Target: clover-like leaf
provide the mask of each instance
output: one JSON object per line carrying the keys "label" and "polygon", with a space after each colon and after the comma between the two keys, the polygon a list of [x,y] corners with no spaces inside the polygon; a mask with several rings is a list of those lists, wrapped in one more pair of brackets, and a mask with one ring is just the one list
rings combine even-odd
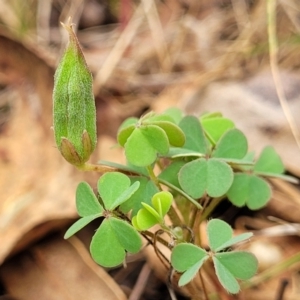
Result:
{"label": "clover-like leaf", "polygon": [[209,245],[212,251],[217,252],[229,247],[235,244],[243,241],[249,239],[249,238],[254,235],[250,232],[248,233],[244,233],[237,236],[233,237],[233,231],[231,227],[225,222],[221,220],[217,219],[213,219],[208,222],[207,227],[207,233],[208,237]]}
{"label": "clover-like leaf", "polygon": [[213,260],[217,276],[220,282],[225,289],[229,292],[233,294],[238,293],[240,288],[238,283],[236,279],[246,280],[251,278],[257,272],[258,266],[258,262],[255,256],[251,253],[243,251],[235,251],[231,252],[225,252],[217,253],[213,258]]}
{"label": "clover-like leaf", "polygon": [[131,226],[125,221],[114,218],[109,218],[104,220],[96,232],[92,239],[90,247],[90,251],[94,260],[102,266],[107,267],[113,267],[118,265],[122,263],[125,259],[126,251],[133,253],[135,253],[139,251],[142,245],[141,239],[139,235],[132,226]]}
{"label": "clover-like leaf", "polygon": [[227,193],[228,199],[235,205],[239,207],[246,205],[253,210],[259,209],[266,205],[270,199],[272,194],[270,185],[263,179],[253,174],[241,173],[235,173],[233,183]]}
{"label": "clover-like leaf", "polygon": [[227,192],[231,185],[233,180],[233,172],[231,168],[228,164],[224,162],[213,158],[208,160],[201,158],[190,162],[184,165],[181,169],[179,173],[179,182],[183,190],[193,198],[199,198],[203,196],[205,192],[212,197],[219,197],[223,195]]}
{"label": "clover-like leaf", "polygon": [[138,211],[137,215],[132,218],[132,223],[136,229],[141,230],[146,230],[150,228],[156,224],[164,222],[164,217],[169,210],[173,200],[172,194],[166,191],[162,191],[155,194],[152,198],[151,203],[152,201],[152,206],[142,202],[143,208]]}
{"label": "clover-like leaf", "polygon": [[180,127],[183,131],[186,137],[186,140],[184,146],[183,144],[183,148],[187,149],[192,150],[195,152],[206,154],[208,150],[208,143],[204,133],[204,131],[198,118],[197,118],[193,116],[186,116],[180,121],[179,125]]}
{"label": "clover-like leaf", "polygon": [[151,165],[156,159],[158,153],[163,155],[168,153],[169,149],[169,141],[167,135],[164,130],[157,126],[153,125],[143,126],[139,128],[135,128],[131,135],[127,140],[125,144],[125,154],[128,161],[133,165],[141,167]]}
{"label": "clover-like leaf", "polygon": [[164,191],[162,191],[155,194],[152,199],[152,204],[155,209],[161,217],[164,217],[167,213],[169,210],[173,200],[173,196],[170,192]]}
{"label": "clover-like leaf", "polygon": [[221,137],[226,131],[235,127],[234,122],[229,119],[222,117],[207,117],[203,118],[202,116],[201,121],[201,123],[203,127],[205,132],[209,139],[213,144],[216,144]]}
{"label": "clover-like leaf", "polygon": [[282,161],[280,157],[272,146],[268,146],[263,149],[254,167],[254,171],[257,172],[265,172],[269,173],[282,174],[284,171],[284,166]]}
{"label": "clover-like leaf", "polygon": [[102,206],[99,202],[92,189],[89,184],[85,182],[81,182],[77,187],[76,192],[76,205],[79,216],[83,217],[92,215],[101,214],[102,214],[103,210],[104,210]]}
{"label": "clover-like leaf", "polygon": [[212,157],[221,158],[227,158],[240,159],[244,158],[247,153],[248,145],[247,139],[246,138],[244,134],[239,130],[235,128],[228,130],[220,139],[217,143],[215,149],[212,154]]}
{"label": "clover-like leaf", "polygon": [[183,273],[179,281],[179,286],[183,286],[192,280],[198,272],[203,264],[209,257],[208,253],[206,251],[199,247],[190,243],[182,243],[174,247],[172,251],[171,258],[171,263],[174,269],[179,272]]}
{"label": "clover-like leaf", "polygon": [[115,208],[123,203],[131,197],[133,193],[137,190],[139,186],[139,181],[130,186],[131,182],[128,176],[118,172],[111,172],[105,174],[99,179],[98,184],[98,190],[106,209],[110,210],[114,210]]}

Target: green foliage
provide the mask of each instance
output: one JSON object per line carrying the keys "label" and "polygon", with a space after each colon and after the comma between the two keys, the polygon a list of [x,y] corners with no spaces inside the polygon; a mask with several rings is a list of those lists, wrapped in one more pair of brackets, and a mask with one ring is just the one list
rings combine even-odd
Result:
{"label": "green foliage", "polygon": [[248,146],[247,140],[245,136],[240,130],[236,129],[231,129],[226,132],[221,137],[217,143],[215,148],[213,152],[212,153],[212,157],[219,158],[225,158],[242,159],[247,154]]}
{"label": "green foliage", "polygon": [[87,66],[80,46],[71,24],[63,25],[69,34],[69,44],[62,58],[56,71],[54,79],[53,102],[53,123],[55,142],[63,157],[69,162],[77,166],[81,166],[87,161],[94,150],[97,142],[96,123],[96,111],[94,98],[92,88],[92,76]]}
{"label": "green foliage", "polygon": [[186,193],[195,198],[200,198],[206,193],[212,197],[219,197],[223,195],[227,192],[231,185],[233,180],[233,172],[228,164],[220,160],[212,158],[208,160],[202,158],[194,160],[184,165],[181,169],[179,173],[179,182],[182,188]]}
{"label": "green foliage", "polygon": [[[107,267],[113,267],[123,263],[127,253],[137,253],[142,247],[141,235],[145,236],[155,248],[158,241],[171,249],[171,264],[174,269],[182,274],[178,283],[181,286],[188,284],[196,275],[207,260],[212,261],[217,276],[222,286],[230,293],[237,294],[240,288],[237,280],[247,280],[257,272],[257,260],[252,254],[244,251],[234,251],[226,252],[227,249],[250,238],[253,233],[244,233],[235,237],[231,227],[223,221],[216,219],[210,220],[207,224],[207,234],[210,251],[203,250],[197,243],[192,243],[194,235],[198,234],[199,223],[208,218],[218,203],[226,198],[234,205],[238,207],[246,206],[253,210],[260,209],[270,201],[272,193],[268,178],[274,177],[296,183],[296,179],[284,174],[284,164],[272,146],[265,147],[256,161],[254,153],[248,152],[248,143],[244,134],[236,128],[234,122],[218,112],[206,113],[199,118],[192,116],[184,116],[179,109],[172,108],[161,114],[150,112],[139,118],[131,117],[124,121],[118,130],[117,139],[119,146],[124,148],[127,164],[123,165],[112,162],[100,162],[98,166],[86,163],[95,148],[97,140],[96,125],[96,112],[92,87],[92,77],[86,63],[76,36],[70,23],[64,26],[69,33],[69,44],[60,62],[55,74],[53,96],[53,118],[55,142],[63,157],[78,168],[86,171],[99,170],[102,174],[97,184],[98,194],[95,195],[91,186],[84,181],[79,184],[76,191],[76,207],[80,218],[66,231],[65,238],[69,238],[94,220],[99,219],[100,224],[91,240],[90,251],[93,258],[98,264]],[[157,224],[161,228],[155,235],[147,230]],[[168,235],[160,235],[162,230]]]}
{"label": "green foliage", "polygon": [[204,249],[190,243],[181,243],[174,247],[171,257],[171,262],[174,269],[178,272],[183,273],[180,278],[178,285],[183,286],[190,282],[197,274],[205,261],[212,258],[218,279],[224,288],[230,293],[234,294],[238,293],[240,288],[237,279],[246,280],[252,277],[257,272],[258,264],[254,255],[248,252],[243,251],[219,252],[226,248],[250,238],[253,235],[250,233],[246,233],[232,238],[232,229],[226,222],[216,219],[208,221],[207,228],[207,234],[211,253],[206,252]]}
{"label": "green foliage", "polygon": [[105,219],[100,226],[94,235],[91,242],[90,249],[93,259],[99,264],[105,267],[112,267],[116,266],[120,264],[124,261],[126,253],[125,250],[131,253],[137,253],[141,249],[142,243],[140,236],[134,228],[126,222],[122,220],[118,219],[114,217],[110,217]]}
{"label": "green foliage", "polygon": [[176,125],[174,120],[171,116],[166,114],[162,115],[157,115],[150,113],[144,116],[139,120],[131,119],[124,122],[121,126],[118,132],[118,143],[125,148],[125,154],[129,163],[139,167],[148,166],[155,162],[158,155],[166,155],[168,152],[171,145],[174,146],[179,147],[183,145],[185,141],[185,136],[181,129]]}
{"label": "green foliage", "polygon": [[[192,116],[184,116],[179,109],[170,109],[161,114],[149,113],[139,118],[130,118],[124,121],[118,131],[117,139],[119,146],[124,148],[127,163],[124,165],[112,162],[100,161],[99,164],[120,171],[103,173],[97,183],[98,195],[95,195],[90,185],[85,182],[79,184],[76,191],[76,206],[80,218],[66,231],[65,238],[72,236],[95,219],[101,218],[102,222],[94,234],[90,246],[91,255],[96,262],[105,267],[113,267],[123,263],[127,252],[137,253],[142,247],[141,235],[147,236],[148,241],[152,237],[152,243],[156,248],[156,243],[160,242],[171,249],[171,266],[182,274],[178,283],[180,287],[192,281],[207,260],[212,262],[217,276],[222,286],[230,293],[237,294],[240,288],[237,280],[247,280],[257,272],[257,260],[252,254],[244,251],[225,251],[233,246],[250,238],[253,233],[244,233],[235,237],[231,227],[223,221],[216,219],[210,220],[207,224],[207,234],[210,251],[208,252],[195,243],[191,243],[195,234],[195,226],[209,217],[215,206],[223,199],[227,199],[237,207],[247,206],[253,210],[259,209],[267,204],[271,197],[271,185],[267,182],[267,177],[275,177],[294,182],[294,178],[284,175],[284,166],[279,156],[273,148],[269,146],[264,149],[256,161],[254,153],[248,151],[248,143],[245,136],[234,124],[220,113],[207,113],[199,118]],[[75,158],[68,161],[84,169],[87,156],[78,156],[80,152],[67,135],[67,147],[63,148],[63,154]],[[57,141],[65,140],[61,133],[67,132],[58,109],[55,126],[61,131]],[[87,129],[83,132],[84,138],[77,132],[77,139],[82,141],[87,150],[89,145],[86,139],[90,134]],[[156,235],[147,231],[157,224],[160,230]],[[163,235],[158,235],[162,231],[166,232],[170,240],[166,240]],[[209,203],[203,209],[201,203]],[[93,165],[92,169],[97,170],[98,165]]]}
{"label": "green foliage", "polygon": [[184,145],[183,148],[191,150],[194,152],[199,152],[197,153],[205,154],[208,152],[209,148],[208,142],[205,136],[203,128],[200,123],[198,118],[191,116],[186,116],[180,121],[179,125],[180,127],[183,131],[186,137],[186,140]]}
{"label": "green foliage", "polygon": [[152,181],[145,177],[139,176],[137,177],[132,177],[131,180],[132,183],[137,182],[139,182],[139,187],[137,191],[129,198],[130,199],[122,204],[121,203],[120,209],[122,212],[127,213],[131,211],[131,215],[132,217],[136,215],[139,210],[143,207],[142,202],[147,204],[151,204],[151,200],[154,195],[154,194],[158,192],[158,188],[157,187]]}
{"label": "green foliage", "polygon": [[201,117],[201,123],[204,129],[205,133],[209,140],[213,145],[215,145],[225,132],[235,127],[234,123],[229,119],[225,118],[220,114],[214,115],[216,114],[208,114]]}
{"label": "green foliage", "polygon": [[136,192],[139,187],[139,182],[136,182],[130,186],[131,182],[128,176],[121,173],[115,172],[107,173],[100,178],[98,182],[98,191],[106,209],[112,212],[116,207],[120,205],[126,201]]}
{"label": "green foliage", "polygon": [[106,217],[103,221],[93,237],[91,242],[90,249],[93,259],[103,266],[108,267],[118,266],[124,259],[127,251],[133,253],[138,252],[142,245],[141,238],[135,229],[126,221],[119,219],[118,215],[114,214],[114,210],[120,205],[124,203],[138,190],[140,183],[137,181],[131,185],[130,178],[123,174],[118,172],[111,172],[103,175],[98,182],[98,191],[102,201],[103,205],[100,203],[89,185],[85,182],[80,183],[77,188],[76,195],[76,203],[78,214],[82,217],[69,228],[64,237],[69,238],[95,219],[101,217]]}
{"label": "green foliage", "polygon": [[280,157],[272,146],[268,146],[263,149],[263,150],[254,167],[254,171],[257,172],[264,172],[269,173],[282,174],[284,171],[284,166]]}
{"label": "green foliage", "polygon": [[142,231],[146,230],[150,228],[156,224],[164,225],[164,217],[169,210],[172,203],[173,197],[171,193],[164,191],[156,193],[151,200],[152,206],[146,203],[142,202],[143,208],[138,211],[137,215],[132,218],[132,223],[136,229]]}

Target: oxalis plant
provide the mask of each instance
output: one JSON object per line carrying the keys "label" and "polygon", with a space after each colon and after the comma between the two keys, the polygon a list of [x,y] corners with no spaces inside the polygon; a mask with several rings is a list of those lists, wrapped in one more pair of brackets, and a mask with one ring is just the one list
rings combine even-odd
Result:
{"label": "oxalis plant", "polygon": [[[227,199],[237,207],[247,206],[250,210],[256,210],[266,205],[271,198],[272,190],[267,178],[274,177],[294,182],[294,178],[284,175],[284,165],[272,146],[266,147],[256,160],[253,152],[248,152],[247,140],[244,134],[236,128],[234,122],[218,113],[206,113],[199,117],[184,115],[180,110],[173,108],[161,114],[150,112],[139,118],[127,118],[120,127],[117,136],[118,145],[124,149],[127,165],[122,165],[112,162],[101,161],[96,164],[88,163],[89,158],[96,146],[96,112],[94,98],[92,91],[92,76],[87,66],[80,46],[69,19],[69,24],[62,24],[69,34],[69,43],[56,71],[53,98],[54,135],[57,147],[66,160],[81,170],[100,172],[96,195],[88,183],[80,182],[76,191],[76,206],[80,218],[66,231],[65,238],[69,238],[95,219],[102,219],[99,227],[91,240],[90,251],[93,258],[97,263],[105,267],[114,267],[125,263],[127,253],[138,253],[143,247],[142,237],[155,248],[156,253],[171,273],[172,269],[180,275],[178,285],[183,286],[192,281],[207,261],[212,261],[216,275],[221,285],[230,293],[238,293],[240,288],[238,281],[250,279],[257,271],[258,264],[254,255],[245,251],[231,251],[237,243],[250,240],[251,232],[235,236],[230,225],[219,219],[210,219],[211,214],[221,201]],[[199,226],[203,222],[207,222],[206,231],[209,248],[202,248]],[[165,257],[159,249],[158,244],[168,247],[171,252],[170,258]]]}

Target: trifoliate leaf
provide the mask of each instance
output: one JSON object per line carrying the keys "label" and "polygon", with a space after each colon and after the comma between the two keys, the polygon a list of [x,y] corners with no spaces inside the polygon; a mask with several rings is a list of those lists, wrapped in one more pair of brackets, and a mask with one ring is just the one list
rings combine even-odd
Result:
{"label": "trifoliate leaf", "polygon": [[150,228],[156,224],[164,222],[164,217],[169,210],[173,200],[172,194],[166,191],[162,191],[155,194],[152,198],[151,203],[152,201],[152,206],[142,202],[143,208],[138,211],[137,215],[133,218],[132,222],[135,227],[139,230],[146,230]]}
{"label": "trifoliate leaf", "polygon": [[183,190],[192,197],[197,199],[203,196],[205,192],[212,197],[219,197],[223,195],[227,192],[231,185],[233,180],[233,172],[229,165],[224,162],[217,159],[211,159],[207,160],[203,158],[200,158],[184,165],[181,169],[179,173],[179,182]]}
{"label": "trifoliate leaf", "polygon": [[135,253],[139,251],[142,245],[142,243],[139,235],[132,226],[130,226],[127,222],[111,217],[104,220],[98,229],[93,237],[91,242],[90,249],[92,256],[95,261],[102,266],[107,267],[112,267],[116,266],[120,264],[124,261],[126,253],[125,250],[132,253]]}
{"label": "trifoliate leaf", "polygon": [[139,167],[148,166],[152,164],[156,159],[158,153],[163,155],[168,153],[169,149],[169,141],[167,136],[163,129],[157,126],[150,125],[148,126],[139,128],[135,128],[125,144],[125,154],[128,161],[132,164]]}

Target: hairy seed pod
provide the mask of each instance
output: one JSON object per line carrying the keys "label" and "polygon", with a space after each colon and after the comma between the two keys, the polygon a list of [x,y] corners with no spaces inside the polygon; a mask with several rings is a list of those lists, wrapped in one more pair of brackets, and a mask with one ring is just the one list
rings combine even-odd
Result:
{"label": "hairy seed pod", "polygon": [[95,102],[92,87],[92,75],[88,68],[77,38],[73,30],[70,20],[68,24],[62,24],[69,34],[69,44],[66,49],[55,73],[54,79],[53,102],[53,114],[55,142],[58,148],[65,159],[73,165],[80,166],[86,162],[95,148],[97,139],[96,128],[96,115]]}

